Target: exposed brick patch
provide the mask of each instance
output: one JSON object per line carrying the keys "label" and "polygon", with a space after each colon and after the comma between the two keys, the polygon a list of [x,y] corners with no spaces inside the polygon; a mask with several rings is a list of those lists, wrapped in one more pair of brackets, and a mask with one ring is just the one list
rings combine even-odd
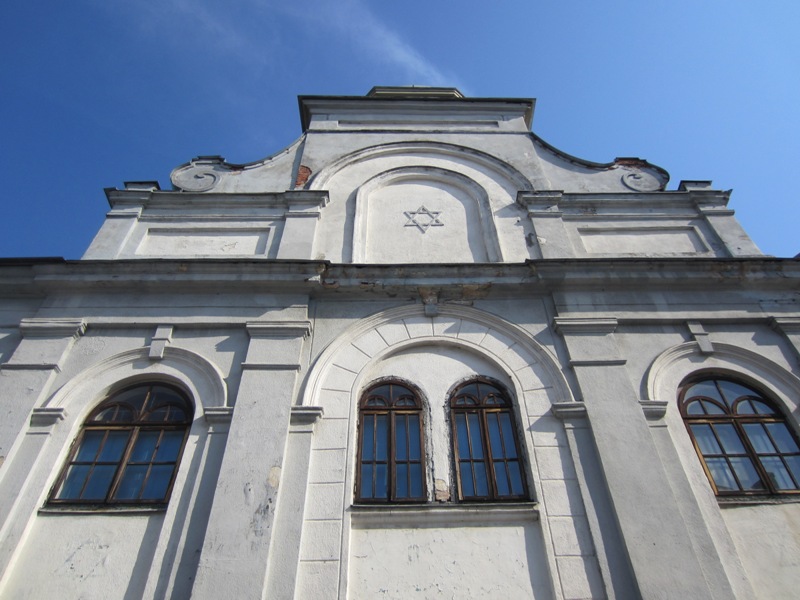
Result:
{"label": "exposed brick patch", "polygon": [[311,169],[304,165],[300,165],[298,169],[295,185],[295,188],[301,187],[305,185],[309,178],[312,173]]}

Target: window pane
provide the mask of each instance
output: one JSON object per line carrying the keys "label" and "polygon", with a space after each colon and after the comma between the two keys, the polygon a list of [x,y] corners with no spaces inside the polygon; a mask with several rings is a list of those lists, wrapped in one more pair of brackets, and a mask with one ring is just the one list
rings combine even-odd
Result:
{"label": "window pane", "polygon": [[733,382],[724,380],[718,380],[718,384],[724,395],[729,406],[733,406],[736,400],[745,396],[759,396],[754,390]]}
{"label": "window pane", "polygon": [[700,396],[708,397],[718,401],[722,404],[725,404],[716,387],[712,381],[702,381],[690,387],[686,392],[684,398],[690,398]]}
{"label": "window pane", "polygon": [[742,454],[747,453],[734,426],[729,423],[722,423],[720,424],[715,424],[713,427],[726,453],[731,454]]}
{"label": "window pane", "polygon": [[106,431],[98,431],[86,430],[84,434],[80,447],[73,460],[76,462],[92,462],[94,461],[101,442]]}
{"label": "window pane", "polygon": [[461,482],[462,494],[465,497],[471,497],[476,495],[475,493],[473,480],[471,467],[473,463],[467,462],[461,462],[460,465]]}
{"label": "window pane", "polygon": [[800,486],[800,456],[785,456],[784,460],[794,478],[797,485]]}
{"label": "window pane", "polygon": [[399,499],[405,499],[409,497],[408,478],[408,466],[405,464],[398,464],[396,467],[396,497]]}
{"label": "window pane", "polygon": [[738,491],[739,488],[725,459],[723,458],[706,459],[706,464],[718,490],[721,491]]}
{"label": "window pane", "polygon": [[484,455],[481,436],[481,431],[479,419],[479,415],[475,413],[469,413],[467,416],[468,418],[470,441],[472,452],[472,457],[475,459],[482,459]]}
{"label": "window pane", "polygon": [[160,435],[160,431],[140,431],[138,435],[129,459],[130,462],[150,462],[154,454]]}
{"label": "window pane", "polygon": [[163,405],[148,413],[143,420],[149,422],[168,422],[168,415],[170,411],[170,407],[167,405]]}
{"label": "window pane", "polygon": [[687,415],[696,416],[705,414],[701,401],[697,400],[687,403],[685,410]]}
{"label": "window pane", "polygon": [[750,400],[741,400],[736,406],[735,409],[735,413],[741,415],[750,415],[755,414],[755,410]]}
{"label": "window pane", "polygon": [[470,458],[469,445],[469,440],[466,422],[466,413],[456,413],[455,415],[457,426],[457,432],[458,450],[459,458],[464,459]]}
{"label": "window pane", "polygon": [[100,462],[118,462],[121,458],[126,447],[130,435],[130,431],[109,431],[104,444],[97,459]]}
{"label": "window pane", "polygon": [[412,460],[421,460],[420,428],[420,420],[418,414],[408,416],[409,438],[409,458]]}
{"label": "window pane", "polygon": [[389,431],[387,415],[383,414],[379,415],[376,415],[376,460],[387,460],[388,456],[388,443]]}
{"label": "window pane", "polygon": [[787,453],[791,453],[800,451],[796,443],[787,427],[784,423],[766,423],[765,425],[774,442],[777,446],[779,452]]}
{"label": "window pane", "polygon": [[138,499],[146,476],[148,467],[145,465],[138,465],[136,466],[129,466],[126,468],[116,492],[115,497],[118,500],[134,500]]}
{"label": "window pane", "polygon": [[758,414],[763,415],[769,415],[776,414],[774,410],[766,404],[760,401],[752,400],[751,402],[755,409]]}
{"label": "window pane", "polygon": [[423,494],[423,474],[421,464],[417,463],[410,464],[410,497],[417,498],[421,498]]}
{"label": "window pane", "polygon": [[146,500],[158,500],[163,499],[166,495],[173,472],[173,466],[169,465],[157,465],[152,467],[143,492],[141,499]]}
{"label": "window pane", "polygon": [[495,458],[503,458],[504,455],[499,422],[497,413],[488,413],[486,416],[488,427],[488,432],[492,456]]}
{"label": "window pane", "polygon": [[374,452],[373,446],[374,444],[374,415],[363,415],[362,450],[362,460],[367,461],[373,460]]}
{"label": "window pane", "polygon": [[372,399],[374,398],[380,400],[379,405],[386,405],[387,401],[390,397],[390,389],[388,385],[382,385],[370,391],[368,395],[368,399]]}
{"label": "window pane", "polygon": [[165,431],[162,435],[158,448],[156,459],[157,462],[174,462],[176,461],[182,445],[184,437],[184,431]]}
{"label": "window pane", "polygon": [[522,495],[524,491],[520,466],[519,462],[515,461],[512,461],[507,464],[510,477],[512,493],[515,495]]}
{"label": "window pane", "polygon": [[486,465],[482,462],[473,463],[475,476],[475,487],[477,496],[488,496],[489,494],[488,482],[486,470]]}
{"label": "window pane", "polygon": [[776,489],[783,490],[797,489],[789,473],[780,457],[776,456],[768,456],[766,457],[761,457],[760,460],[769,477],[771,482]]}
{"label": "window pane", "polygon": [[729,460],[743,489],[748,490],[755,490],[764,489],[764,484],[755,469],[750,458],[744,457],[733,457]]}
{"label": "window pane", "polygon": [[91,467],[87,465],[72,465],[69,469],[61,488],[56,499],[68,500],[66,499],[80,499],[80,494]]}
{"label": "window pane", "polygon": [[106,423],[111,422],[124,423],[128,423],[135,420],[135,416],[131,410],[123,406],[113,405],[99,413],[92,419],[92,422],[99,422]]}
{"label": "window pane", "polygon": [[362,464],[361,471],[361,497],[366,499],[374,497],[372,492],[373,484],[372,475],[373,477],[373,468],[372,464]]}
{"label": "window pane", "polygon": [[721,415],[726,414],[724,410],[719,406],[711,401],[704,400],[700,400],[701,404],[707,415]]}
{"label": "window pane", "polygon": [[753,447],[758,454],[767,453],[773,453],[776,451],[765,430],[762,424],[758,423],[754,423],[750,424],[744,424],[743,427],[747,436]]}
{"label": "window pane", "polygon": [[117,467],[109,465],[96,465],[89,476],[89,479],[82,495],[82,499],[87,500],[104,500],[107,494]]}
{"label": "window pane", "polygon": [[722,453],[721,449],[714,436],[710,425],[705,424],[690,425],[691,430],[694,435],[701,452],[705,455]]}
{"label": "window pane", "polygon": [[169,413],[167,417],[167,421],[173,423],[184,422],[189,420],[187,416],[185,411],[181,408],[174,405],[170,405]]}
{"label": "window pane", "polygon": [[407,415],[396,415],[395,420],[395,458],[398,460],[406,460],[408,456],[407,437]]}
{"label": "window pane", "polygon": [[460,389],[458,393],[459,397],[465,396],[469,398],[467,401],[468,404],[478,404],[479,396],[477,384],[472,383]]}
{"label": "window pane", "polygon": [[506,458],[517,458],[515,439],[516,437],[514,433],[510,415],[508,412],[500,413],[500,419],[505,447]]}
{"label": "window pane", "polygon": [[388,481],[387,464],[375,464],[375,498],[380,498],[384,499],[388,497]]}
{"label": "window pane", "polygon": [[494,464],[495,476],[496,480],[495,482],[498,496],[508,496],[510,492],[509,480],[507,475],[505,463],[501,461],[495,461]]}

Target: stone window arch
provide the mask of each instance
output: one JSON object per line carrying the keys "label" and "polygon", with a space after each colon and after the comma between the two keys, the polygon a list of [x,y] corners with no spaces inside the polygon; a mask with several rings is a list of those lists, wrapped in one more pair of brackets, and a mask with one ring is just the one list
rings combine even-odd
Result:
{"label": "stone window arch", "polygon": [[796,433],[790,428],[778,403],[748,383],[728,375],[708,373],[686,379],[679,392],[680,412],[710,483],[718,496],[753,496],[795,494],[800,493],[800,445]]}
{"label": "stone window arch", "polygon": [[164,505],[168,501],[193,417],[193,406],[185,392],[175,386],[160,382],[147,382],[130,386],[113,393],[92,410],[85,420],[50,495],[48,503],[52,505]]}
{"label": "stone window arch", "polygon": [[395,378],[374,383],[362,394],[359,404],[357,470],[356,481],[356,499],[360,502],[378,503],[423,502],[427,499],[425,459],[425,446],[421,394],[412,386]]}

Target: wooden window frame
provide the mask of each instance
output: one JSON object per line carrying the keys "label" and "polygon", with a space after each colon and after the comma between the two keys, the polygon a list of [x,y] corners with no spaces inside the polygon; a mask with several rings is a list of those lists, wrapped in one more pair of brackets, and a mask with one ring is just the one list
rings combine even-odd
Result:
{"label": "wooden window frame", "polygon": [[[148,382],[125,387],[112,394],[93,409],[82,424],[81,430],[73,442],[60,473],[51,489],[47,505],[52,506],[118,507],[143,506],[156,508],[166,506],[170,498],[185,447],[194,412],[192,404],[185,392],[173,385],[160,382]],[[104,498],[82,498],[94,470],[98,466],[114,466],[114,472]],[[147,471],[139,487],[138,498],[117,498],[117,494],[128,467],[141,467],[147,465]],[[172,471],[163,495],[159,498],[142,498],[153,473],[153,467],[172,465]],[[88,466],[89,470],[77,497],[59,497],[70,469],[74,465]],[[183,432],[182,438],[174,460],[158,461],[158,451],[165,438],[164,434],[173,431]],[[128,436],[118,460],[99,460],[109,437],[115,432],[127,432]],[[141,434],[159,432],[149,460],[132,460],[132,455]],[[91,432],[103,432],[102,438],[92,460],[77,460],[84,441]],[[163,407],[175,407],[183,411],[184,418],[178,421],[168,421],[169,408],[163,421],[150,421],[146,418]],[[116,409],[115,416],[122,410],[129,410],[135,417],[120,421],[103,421],[95,420],[104,412],[112,408]],[[182,401],[180,405],[173,401],[158,402],[157,396],[153,405],[153,392],[160,388],[176,394]],[[145,390],[141,407],[137,408],[123,399],[125,395],[141,389]]]}
{"label": "wooden window frame", "polygon": [[[788,475],[794,480],[797,489],[780,489],[772,480],[760,457],[765,456],[778,456],[786,468],[784,457],[795,456],[800,457],[800,439],[780,406],[776,402],[749,383],[723,374],[708,373],[688,380],[681,386],[679,394],[679,409],[688,433],[704,471],[715,494],[721,498],[742,498],[787,497],[800,495],[800,476],[794,474],[787,468]],[[777,452],[758,452],[745,429],[745,425],[775,423],[783,425],[799,449],[795,452],[781,452],[768,428],[763,429]],[[730,457],[744,457],[749,460],[764,487],[760,489],[746,489],[730,462]],[[740,489],[734,490],[719,489],[707,461],[708,457],[724,459],[730,473]],[[704,453],[691,425],[709,425],[720,453]],[[732,425],[744,452],[727,452],[720,436],[720,431],[715,426]],[[695,395],[687,397],[687,392],[700,383],[712,383],[725,401],[724,405],[711,396]],[[765,404],[773,414],[736,413],[738,406],[745,401],[755,401]],[[724,396],[719,382],[728,382],[747,389],[752,394],[737,396],[732,402]],[[687,407],[697,401],[706,402],[721,410],[721,414],[711,414],[706,407],[702,415],[688,414]]]}
{"label": "wooden window frame", "polygon": [[[359,404],[359,409],[355,496],[355,502],[362,504],[417,504],[427,502],[427,466],[425,450],[425,425],[421,395],[415,387],[406,382],[395,379],[388,379],[374,383],[368,387],[362,395]],[[397,441],[397,416],[413,415],[418,418],[419,428],[419,460],[398,461],[402,464],[419,464],[421,494],[418,496],[398,497],[397,472],[398,459],[395,455],[395,448]],[[373,464],[386,464],[388,481],[386,498],[374,496],[376,475],[374,470],[370,486],[371,496],[362,495],[365,483],[362,479],[362,467],[365,463],[363,455],[366,418],[385,415],[389,422],[389,430],[386,449],[387,457],[385,461],[375,459],[366,462]],[[413,399],[414,407],[392,405],[392,398],[394,392],[391,385],[406,390]],[[374,393],[385,386],[390,386],[390,395],[385,406],[370,405],[371,400],[377,397]],[[373,439],[377,441],[377,428],[373,425]],[[409,472],[408,479],[409,495],[411,490],[411,476]],[[407,436],[410,429],[406,428]]]}
{"label": "wooden window frame", "polygon": [[[471,379],[458,385],[451,393],[449,401],[451,425],[451,449],[455,474],[457,497],[459,502],[515,502],[527,500],[529,496],[524,456],[522,452],[517,426],[514,406],[507,391],[500,383],[485,377]],[[468,434],[468,443],[470,450],[470,460],[464,460],[460,457],[457,419],[459,414],[477,414],[483,453],[482,459],[475,459],[472,448],[472,435]],[[507,441],[501,433],[500,437],[504,455],[499,459],[494,456],[489,432],[490,428],[487,416],[493,414],[507,414],[510,421],[511,436],[513,440],[515,456],[510,456],[506,449]],[[474,464],[482,463],[486,472],[488,494],[465,496],[462,481],[460,463],[467,462],[473,465],[471,469],[474,482],[475,478]],[[509,474],[508,465],[512,462],[517,462],[521,486],[521,493],[501,494],[498,489],[498,483],[495,464],[499,462],[503,462]],[[482,394],[476,405],[457,405],[466,387],[476,385],[490,388],[498,392],[491,397],[500,400],[501,404],[486,404],[489,394]],[[465,424],[469,429],[469,419],[465,416]],[[509,476],[509,488],[513,487]]]}

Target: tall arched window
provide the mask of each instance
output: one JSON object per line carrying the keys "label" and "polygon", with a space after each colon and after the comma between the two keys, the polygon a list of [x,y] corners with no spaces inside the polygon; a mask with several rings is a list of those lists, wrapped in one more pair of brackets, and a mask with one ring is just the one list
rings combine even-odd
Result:
{"label": "tall arched window", "polygon": [[362,396],[359,407],[359,434],[356,497],[359,502],[418,502],[427,500],[425,480],[424,441],[422,430],[422,405],[418,394],[404,384],[393,381],[386,381],[370,387]]}
{"label": "tall arched window", "polygon": [[790,494],[800,492],[800,448],[797,437],[787,424],[782,412],[775,403],[751,387],[727,378],[710,377],[684,384],[679,398],[681,413],[707,475],[718,496],[740,495]]}
{"label": "tall arched window", "polygon": [[484,379],[476,379],[460,386],[451,394],[450,405],[453,434],[452,438],[459,499],[465,501],[524,500],[527,496],[524,473],[520,455],[512,404],[508,395],[500,386]]}
{"label": "tall arched window", "polygon": [[163,504],[168,500],[193,415],[192,405],[182,391],[166,384],[144,384],[127,388],[114,394],[99,405],[87,418],[53,489],[49,504],[138,505]]}

